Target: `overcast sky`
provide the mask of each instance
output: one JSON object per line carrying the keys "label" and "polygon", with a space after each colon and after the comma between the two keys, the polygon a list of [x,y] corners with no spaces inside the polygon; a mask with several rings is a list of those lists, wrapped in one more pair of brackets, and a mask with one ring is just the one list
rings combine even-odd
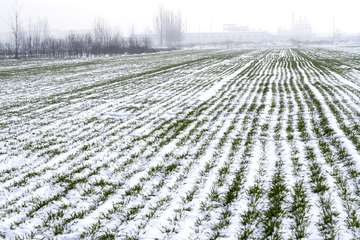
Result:
{"label": "overcast sky", "polygon": [[[68,30],[91,29],[94,17],[100,16],[105,18],[114,27],[119,28],[123,35],[128,35],[132,24],[136,33],[141,33],[147,29],[151,29],[154,14],[161,3],[167,9],[180,10],[183,16],[187,21],[187,32],[210,32],[212,27],[212,31],[222,31],[223,24],[234,23],[259,30],[259,28],[275,33],[279,25],[280,26],[290,28],[292,19],[292,13],[295,12],[296,20],[301,15],[306,15],[307,19],[313,26],[316,32],[322,32],[328,34],[332,33],[334,17],[336,22],[336,27],[347,33],[360,33],[360,17],[359,10],[360,0],[260,0],[223,0],[219,1],[201,0],[170,0],[166,1],[156,0],[32,0],[19,0],[23,3],[22,17],[33,22],[39,17],[47,17],[51,29]],[[0,32],[7,31],[3,19],[8,19],[12,0],[0,0]]]}

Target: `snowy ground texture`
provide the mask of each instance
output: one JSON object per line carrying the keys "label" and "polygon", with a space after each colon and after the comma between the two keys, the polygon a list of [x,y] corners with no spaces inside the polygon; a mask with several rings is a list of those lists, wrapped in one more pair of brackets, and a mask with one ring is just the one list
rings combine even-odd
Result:
{"label": "snowy ground texture", "polygon": [[360,47],[340,47],[334,48],[212,49],[102,58],[54,60],[0,61],[0,238],[15,239],[279,239],[360,239]]}

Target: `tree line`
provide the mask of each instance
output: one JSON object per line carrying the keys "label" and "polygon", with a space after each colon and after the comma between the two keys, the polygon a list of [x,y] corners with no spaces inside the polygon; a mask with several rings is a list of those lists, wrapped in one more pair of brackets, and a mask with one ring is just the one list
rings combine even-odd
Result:
{"label": "tree line", "polygon": [[[152,38],[146,36],[136,37],[132,32],[129,37],[123,38],[119,32],[110,28],[108,23],[103,18],[99,17],[94,19],[92,32],[84,33],[78,33],[70,32],[64,37],[55,37],[50,34],[50,29],[47,18],[40,18],[33,24],[30,20],[27,27],[21,17],[22,5],[19,4],[19,0],[14,0],[9,17],[8,21],[5,21],[11,33],[11,40],[6,42],[0,41],[0,58],[6,59],[9,58],[55,58],[74,57],[124,54],[124,53],[135,54],[152,52],[156,51],[153,47]],[[157,12],[154,16],[154,28],[159,38],[159,42],[161,47],[165,46],[170,47],[180,46],[182,37],[184,32],[184,22],[181,13],[166,9],[161,4]]]}
{"label": "tree line", "polygon": [[21,26],[11,30],[12,36],[12,40],[7,42],[0,42],[0,57],[4,59],[9,58],[53,58],[78,57],[96,55],[114,55],[127,53],[132,54],[136,54],[155,51],[152,47],[152,40],[148,37],[137,38],[132,35],[127,38],[123,38],[118,31],[111,31],[103,18],[95,18],[93,33],[78,33],[70,32],[64,37],[55,37],[50,35],[50,30],[48,22],[46,18],[40,19],[34,24],[30,22],[26,32]]}

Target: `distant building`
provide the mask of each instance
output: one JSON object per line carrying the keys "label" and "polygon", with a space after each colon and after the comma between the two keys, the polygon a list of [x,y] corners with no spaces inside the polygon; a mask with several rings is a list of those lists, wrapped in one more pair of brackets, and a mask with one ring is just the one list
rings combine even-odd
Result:
{"label": "distant building", "polygon": [[246,31],[250,31],[249,27],[247,26],[236,26],[236,24],[224,24],[223,27],[223,31],[227,32],[231,32]]}
{"label": "distant building", "polygon": [[293,39],[300,41],[308,41],[315,40],[316,36],[311,24],[308,21],[307,23],[306,15],[305,15],[303,20],[301,16],[300,16],[299,20],[295,20],[295,13],[293,13],[292,20],[292,26],[291,31],[290,33]]}
{"label": "distant building", "polygon": [[317,40],[315,32],[312,26],[307,20],[305,15],[303,20],[301,15],[297,21],[295,18],[295,13],[293,13],[291,26],[289,30],[287,30],[285,25],[285,28],[279,27],[277,31],[277,39],[281,41],[288,40],[301,41],[299,42],[306,41],[313,41]]}
{"label": "distant building", "polygon": [[[340,34],[336,35],[336,39],[334,36],[317,36],[314,29],[311,24],[307,21],[306,16],[300,16],[298,20],[295,19],[295,13],[293,13],[291,26],[287,28],[285,22],[285,27],[279,27],[277,33],[274,35],[262,30],[256,31],[253,28],[252,32],[248,26],[238,26],[235,24],[223,24],[223,32],[211,32],[183,33],[181,42],[181,46],[213,44],[231,44],[254,43],[258,44],[266,42],[293,42],[297,43],[304,42],[302,43],[311,42],[335,42],[356,41],[360,41],[360,34]],[[151,37],[154,46],[159,46],[160,43],[158,34],[152,33],[146,34],[136,34],[136,37]]]}
{"label": "distant building", "polygon": [[[228,32],[216,32],[210,33],[212,32],[202,33],[184,33],[182,37],[181,45],[204,44],[213,44],[236,43],[256,43],[266,41],[271,41],[273,36],[265,31],[230,31]],[[160,45],[159,38],[158,34],[136,34],[135,36],[139,38],[144,37],[150,37],[154,45],[156,46]]]}
{"label": "distant building", "polygon": [[260,42],[265,41],[269,41],[271,37],[270,34],[264,31],[231,31],[227,32],[207,33],[185,33],[183,39],[182,43],[186,45],[189,44],[194,44],[198,43],[202,44],[211,43],[230,43],[228,42],[237,43]]}

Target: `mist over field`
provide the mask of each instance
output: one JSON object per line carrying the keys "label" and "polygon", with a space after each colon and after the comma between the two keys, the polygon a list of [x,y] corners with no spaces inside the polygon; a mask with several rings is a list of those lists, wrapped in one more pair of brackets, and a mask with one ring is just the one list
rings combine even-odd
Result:
{"label": "mist over field", "polygon": [[[344,32],[354,34],[360,31],[358,24],[360,17],[357,11],[357,0],[344,0],[340,2],[320,0],[316,1],[307,0],[301,1],[274,0],[270,1],[261,0],[257,1],[239,1],[225,0],[220,2],[198,1],[169,1],[165,2],[160,0],[122,2],[118,1],[104,0],[100,2],[80,0],[75,1],[65,0],[54,0],[50,1],[38,0],[18,1],[23,5],[22,18],[26,21],[25,25],[26,29],[30,20],[33,24],[39,18],[47,18],[52,30],[71,30],[92,29],[93,17],[103,17],[107,19],[111,26],[120,30],[124,36],[128,34],[133,25],[136,33],[142,33],[153,29],[152,19],[159,5],[181,12],[187,21],[187,32],[208,32],[213,31],[217,32],[223,30],[223,24],[236,24],[240,26],[247,26],[251,29],[262,29],[275,34],[279,26],[291,28],[292,12],[296,13],[297,17],[304,16],[311,22],[317,33],[330,34],[333,30],[333,22],[335,18],[337,28]],[[14,0],[0,0],[0,14],[2,18],[0,22],[0,32],[9,31],[5,23],[8,19]]]}
{"label": "mist over field", "polygon": [[359,207],[360,181],[360,48],[355,46],[321,47],[267,47],[192,49],[148,54],[57,59],[34,59],[14,61],[0,61],[0,236],[7,239],[32,239],[43,238],[66,239],[236,239],[259,238],[308,239],[355,239],[360,237]]}
{"label": "mist over field", "polygon": [[217,3],[205,1],[135,1],[124,3],[117,1],[23,0],[0,0],[0,239],[187,239],[360,239],[360,39],[356,1],[344,0],[341,4],[327,1],[224,1]]}

